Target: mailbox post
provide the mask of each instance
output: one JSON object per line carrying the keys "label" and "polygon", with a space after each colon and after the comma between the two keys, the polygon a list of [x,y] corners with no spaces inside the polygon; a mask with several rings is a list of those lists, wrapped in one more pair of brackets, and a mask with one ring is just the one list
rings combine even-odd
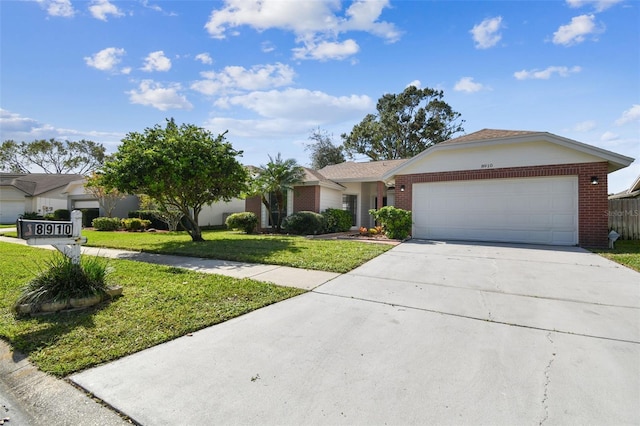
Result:
{"label": "mailbox post", "polygon": [[28,245],[52,245],[63,254],[71,259],[72,263],[76,264],[80,264],[81,244],[86,243],[87,239],[81,236],[82,224],[82,212],[74,209],[71,213],[71,221],[58,221],[28,220],[18,219],[17,226],[19,238],[26,240]]}

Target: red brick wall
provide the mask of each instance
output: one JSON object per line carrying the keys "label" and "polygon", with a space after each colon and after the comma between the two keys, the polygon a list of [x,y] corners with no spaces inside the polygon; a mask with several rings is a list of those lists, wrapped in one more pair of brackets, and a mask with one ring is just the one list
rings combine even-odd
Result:
{"label": "red brick wall", "polygon": [[293,212],[306,211],[311,211],[319,213],[320,203],[320,186],[300,186],[294,188],[293,208]]}
{"label": "red brick wall", "polygon": [[257,217],[259,222],[258,225],[258,230],[262,230],[261,223],[260,224],[261,218],[261,208],[262,204],[260,196],[254,196],[252,197],[247,197],[245,200],[245,211],[249,212],[253,212]]}
{"label": "red brick wall", "polygon": [[[398,190],[404,185],[405,191],[397,190],[395,194],[395,206],[402,209],[411,210],[412,206],[412,185],[416,183],[466,180],[516,178],[574,175],[578,177],[578,223],[579,245],[586,247],[608,247],[608,216],[607,176],[608,166],[607,161],[596,163],[584,163],[538,166],[442,172],[406,175],[397,175],[395,181],[395,185]],[[591,185],[591,176],[599,177],[599,185]]]}

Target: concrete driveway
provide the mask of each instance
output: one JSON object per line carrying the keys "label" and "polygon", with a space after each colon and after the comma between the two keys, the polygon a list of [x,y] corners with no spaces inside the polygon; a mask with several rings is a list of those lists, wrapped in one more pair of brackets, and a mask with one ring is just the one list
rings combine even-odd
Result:
{"label": "concrete driveway", "polygon": [[640,424],[640,274],[580,249],[527,246],[413,241],[400,245],[350,273],[341,276],[305,294],[106,365],[71,376],[71,380],[142,424],[304,424],[385,425],[422,424]]}

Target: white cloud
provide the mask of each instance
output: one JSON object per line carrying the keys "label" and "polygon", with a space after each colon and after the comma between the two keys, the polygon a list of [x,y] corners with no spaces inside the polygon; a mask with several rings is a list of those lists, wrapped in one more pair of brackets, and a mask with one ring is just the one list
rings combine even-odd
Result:
{"label": "white cloud", "polygon": [[592,130],[596,128],[596,122],[591,120],[587,120],[589,121],[584,121],[576,124],[573,129],[574,131],[581,132],[587,132]]}
{"label": "white cloud", "polygon": [[57,128],[51,125],[41,123],[35,119],[24,117],[19,114],[0,108],[0,140],[30,141],[38,139],[49,139],[74,140],[87,139],[102,143],[108,148],[115,148],[124,135],[116,132],[87,131],[72,129]]}
{"label": "white cloud", "polygon": [[149,72],[156,71],[169,71],[172,65],[170,59],[165,56],[163,51],[156,51],[150,53],[145,59],[145,63],[143,69],[141,70]]}
{"label": "white cloud", "polygon": [[120,17],[125,15],[114,5],[108,1],[110,0],[93,0],[90,6],[89,5],[89,10],[93,17],[103,21],[107,21],[107,16],[111,15],[114,17]]}
{"label": "white cloud", "polygon": [[534,79],[543,79],[545,80],[551,78],[555,74],[565,78],[571,74],[581,72],[581,67],[575,66],[570,68],[565,66],[551,66],[543,70],[534,69],[532,70],[522,70],[514,73],[514,77],[519,80]]}
{"label": "white cloud", "polygon": [[335,60],[341,60],[353,55],[359,51],[359,47],[355,40],[349,39],[342,42],[338,42],[322,41],[318,43],[312,42],[307,42],[304,47],[296,48],[292,49],[295,59],[313,59],[323,61],[332,59]]}
{"label": "white cloud", "polygon": [[503,28],[502,21],[502,16],[491,18],[484,19],[480,24],[475,25],[469,32],[472,34],[476,49],[486,49],[494,46],[501,40],[502,36],[499,29]]}
{"label": "white cloud", "polygon": [[182,88],[180,84],[176,83],[164,86],[151,80],[143,80],[139,85],[138,90],[133,90],[126,92],[129,96],[131,103],[151,106],[162,111],[170,109],[182,109],[191,110],[193,106],[184,95],[180,94]]}
{"label": "white cloud", "polygon": [[262,52],[267,53],[274,51],[276,48],[273,43],[269,41],[266,41],[261,43],[261,48]]}
{"label": "white cloud", "polygon": [[472,77],[462,77],[455,85],[453,90],[463,92],[470,93],[474,93],[487,88],[480,83],[474,82]]}
{"label": "white cloud", "polygon": [[357,0],[352,3],[342,16],[340,14],[341,2],[336,0],[328,1],[297,1],[265,0],[258,2],[251,2],[244,0],[226,0],[223,8],[213,10],[205,27],[212,38],[225,38],[228,32],[242,26],[249,26],[259,31],[275,28],[295,33],[296,42],[304,46],[294,50],[295,58],[324,60],[331,59],[343,59],[358,52],[358,47],[354,40],[339,41],[337,36],[350,31],[361,31],[376,35],[390,42],[396,42],[402,34],[396,29],[394,24],[378,20],[383,10],[389,6],[389,0],[377,0],[371,1]]}
{"label": "white cloud", "polygon": [[628,123],[636,121],[640,121],[640,104],[634,104],[631,108],[623,112],[622,116],[615,121],[615,125],[621,126]]}
{"label": "white cloud", "polygon": [[593,5],[596,12],[601,12],[621,2],[623,0],[566,0],[568,5],[573,8],[579,8],[588,5]]}
{"label": "white cloud", "polygon": [[201,53],[197,55],[194,58],[204,64],[212,64],[213,62],[213,60],[209,54],[210,53]]}
{"label": "white cloud", "polygon": [[253,90],[261,90],[290,85],[293,81],[295,74],[292,68],[285,64],[277,63],[275,64],[257,65],[249,69],[239,66],[229,66],[218,72],[213,71],[200,73],[206,79],[197,81],[191,85],[191,89],[195,90],[204,94],[209,95],[232,92],[238,90],[252,91]]}
{"label": "white cloud", "polygon": [[592,15],[581,15],[573,18],[569,24],[560,26],[558,30],[553,35],[553,43],[569,46],[583,42],[587,35],[600,33],[603,31],[595,26],[595,15],[591,14]]}
{"label": "white cloud", "polygon": [[321,122],[342,121],[352,118],[361,118],[364,112],[368,112],[374,108],[375,104],[372,99],[365,95],[356,95],[336,97],[323,92],[289,88],[282,91],[275,90],[249,93],[249,94],[220,99],[216,104],[220,106],[239,106],[255,112],[263,117],[272,118],[285,118],[289,120],[305,120],[311,117]]}
{"label": "white cloud", "polygon": [[70,1],[71,0],[37,0],[37,2],[47,10],[48,15],[52,16],[61,17],[72,17],[75,15],[75,11]]}
{"label": "white cloud", "polygon": [[603,141],[612,141],[617,140],[621,137],[619,135],[609,131],[608,131],[604,133],[603,133],[600,138]]}
{"label": "white cloud", "polygon": [[[89,57],[84,57],[86,64],[91,67],[104,71],[112,71],[117,64],[121,62],[121,57],[126,53],[124,48],[109,47],[102,50]],[[124,71],[127,69],[123,69],[123,73],[127,74],[129,73]]]}
{"label": "white cloud", "polygon": [[412,86],[413,86],[419,89],[421,88],[422,84],[420,80],[415,80],[411,82],[404,88],[406,88]]}

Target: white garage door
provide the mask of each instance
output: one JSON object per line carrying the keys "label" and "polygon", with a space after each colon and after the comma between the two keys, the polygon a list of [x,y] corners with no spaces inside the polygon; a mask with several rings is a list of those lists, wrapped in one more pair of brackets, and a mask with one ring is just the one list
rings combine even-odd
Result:
{"label": "white garage door", "polygon": [[0,202],[0,224],[8,224],[15,223],[19,216],[25,213],[25,201],[13,201],[5,200]]}
{"label": "white garage door", "polygon": [[515,242],[560,245],[576,245],[578,240],[578,186],[577,177],[558,177],[457,181],[413,184],[413,213],[414,227],[413,234],[414,238],[484,241]]}

